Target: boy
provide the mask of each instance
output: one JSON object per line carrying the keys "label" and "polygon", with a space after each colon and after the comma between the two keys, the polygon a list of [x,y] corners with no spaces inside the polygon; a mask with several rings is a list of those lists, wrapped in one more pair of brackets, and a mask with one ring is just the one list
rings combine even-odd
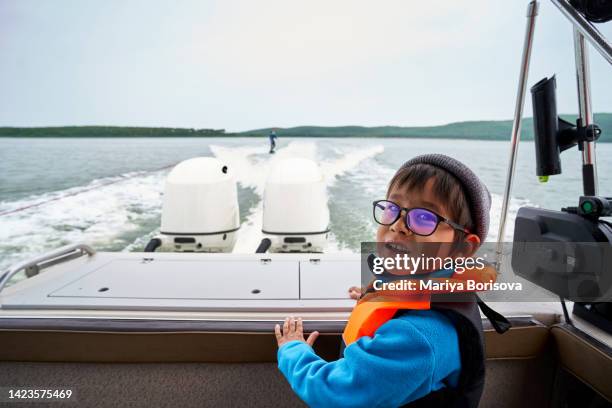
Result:
{"label": "boy", "polygon": [[[351,315],[343,336],[346,345],[343,358],[328,363],[316,355],[312,347],[318,335],[315,331],[304,341],[302,319],[286,318],[282,329],[276,324],[275,331],[278,344],[278,366],[296,393],[310,406],[371,406],[392,407],[410,404],[416,406],[477,406],[484,383],[484,357],[481,320],[475,301],[459,303],[433,303],[428,310],[413,310],[391,309],[386,317],[374,319],[359,312],[367,302],[359,302]],[[390,181],[386,199],[374,202],[374,218],[380,225],[377,231],[377,241],[389,250],[401,252],[412,245],[424,243],[445,243],[439,256],[472,256],[486,237],[489,224],[490,194],[474,173],[457,160],[438,154],[417,156],[405,163]],[[449,278],[454,271],[439,270],[437,277]],[[350,294],[354,299],[361,294],[358,288],[350,288]],[[365,336],[360,329],[369,325],[374,331]],[[461,244],[461,255],[454,252],[452,243]]]}

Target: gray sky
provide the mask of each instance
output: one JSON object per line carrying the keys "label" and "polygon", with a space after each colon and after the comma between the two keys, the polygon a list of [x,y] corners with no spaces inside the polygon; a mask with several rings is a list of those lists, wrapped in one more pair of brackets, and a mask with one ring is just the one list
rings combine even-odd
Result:
{"label": "gray sky", "polygon": [[[221,128],[233,131],[273,126],[320,125],[432,125],[465,120],[507,119],[512,118],[525,28],[526,0],[493,0],[368,1],[355,0],[184,0],[180,1],[0,0],[0,126],[116,125]],[[557,73],[559,112],[577,112],[571,27],[548,0],[541,0],[529,85],[544,77]],[[612,112],[612,69],[595,50],[591,50],[593,102],[595,112]],[[611,39],[612,23],[598,26]],[[528,99],[525,112],[530,117],[532,107]]]}

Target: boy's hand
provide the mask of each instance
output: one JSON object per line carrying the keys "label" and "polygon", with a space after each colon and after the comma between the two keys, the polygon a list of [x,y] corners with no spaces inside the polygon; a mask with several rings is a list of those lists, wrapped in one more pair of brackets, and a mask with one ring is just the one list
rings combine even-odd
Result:
{"label": "boy's hand", "polygon": [[307,343],[312,346],[319,335],[319,331],[315,331],[310,334],[306,340],[304,339],[302,318],[296,319],[292,316],[285,318],[281,334],[280,324],[275,326],[275,333],[278,345],[280,347],[287,342],[296,340]]}
{"label": "boy's hand", "polygon": [[349,297],[353,299],[358,300],[360,299],[362,293],[362,289],[361,288],[356,286],[351,286],[348,291],[349,293]]}

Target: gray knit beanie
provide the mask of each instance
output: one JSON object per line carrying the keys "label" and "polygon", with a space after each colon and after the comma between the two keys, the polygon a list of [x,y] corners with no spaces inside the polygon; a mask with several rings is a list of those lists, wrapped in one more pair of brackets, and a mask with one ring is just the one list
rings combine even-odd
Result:
{"label": "gray knit beanie", "polygon": [[489,213],[491,205],[491,197],[487,188],[475,174],[475,173],[462,163],[455,159],[442,154],[426,154],[412,158],[402,165],[400,170],[412,165],[419,164],[428,164],[443,169],[457,178],[462,185],[464,191],[467,199],[471,216],[475,226],[475,234],[479,236],[481,242],[484,242],[487,236],[489,225]]}

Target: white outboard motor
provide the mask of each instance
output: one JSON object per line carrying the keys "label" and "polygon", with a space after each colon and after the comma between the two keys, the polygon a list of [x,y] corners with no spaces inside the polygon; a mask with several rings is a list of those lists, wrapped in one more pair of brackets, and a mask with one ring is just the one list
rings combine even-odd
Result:
{"label": "white outboard motor", "polygon": [[155,244],[163,250],[183,252],[231,252],[236,242],[236,235],[240,225],[236,182],[228,166],[216,158],[200,157],[184,161],[175,166],[168,175],[166,179],[163,200],[160,236],[150,242],[145,251],[155,250]]}
{"label": "white outboard motor", "polygon": [[264,190],[262,234],[269,239],[268,245],[271,252],[322,252],[326,245],[330,220],[324,176],[316,163],[310,160],[301,158],[287,158],[273,164]]}

